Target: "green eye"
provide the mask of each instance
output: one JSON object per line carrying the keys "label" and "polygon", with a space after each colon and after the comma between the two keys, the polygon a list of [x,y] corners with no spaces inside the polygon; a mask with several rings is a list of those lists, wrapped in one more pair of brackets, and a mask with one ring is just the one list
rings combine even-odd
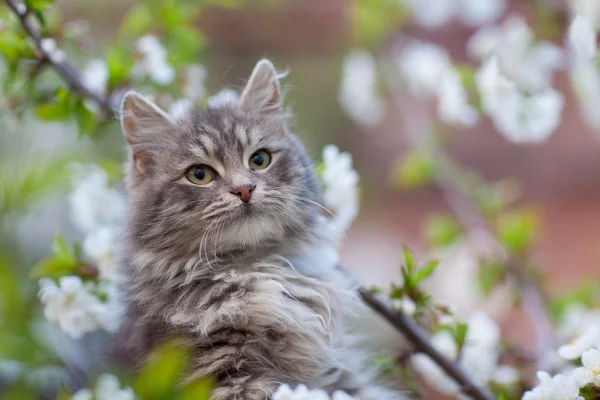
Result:
{"label": "green eye", "polygon": [[249,161],[249,165],[250,169],[255,170],[261,170],[266,168],[270,165],[271,161],[271,157],[270,153],[265,150],[258,150],[250,156]]}
{"label": "green eye", "polygon": [[192,183],[199,185],[205,185],[209,183],[213,180],[215,175],[214,170],[210,167],[206,165],[195,165],[190,168],[186,174],[187,179]]}

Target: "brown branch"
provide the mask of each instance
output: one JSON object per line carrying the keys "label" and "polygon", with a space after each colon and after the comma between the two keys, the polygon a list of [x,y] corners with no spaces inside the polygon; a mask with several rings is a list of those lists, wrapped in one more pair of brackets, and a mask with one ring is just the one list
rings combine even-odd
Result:
{"label": "brown branch", "polygon": [[398,95],[399,89],[395,78],[395,69],[384,62],[383,66],[392,97],[407,126],[408,135],[413,147],[428,154],[434,162],[434,170],[435,182],[446,201],[457,217],[461,224],[470,236],[478,239],[485,243],[495,251],[506,256],[505,264],[509,277],[515,284],[522,296],[522,306],[529,320],[535,336],[537,366],[538,370],[549,370],[552,365],[551,355],[554,350],[554,335],[551,323],[546,311],[546,307],[538,288],[524,272],[520,261],[506,252],[496,237],[492,228],[480,209],[467,194],[468,189],[461,178],[461,173],[446,152],[439,144],[434,137],[429,115],[421,115]]}
{"label": "brown branch", "polygon": [[108,98],[91,90],[82,83],[80,79],[80,75],[75,68],[71,66],[68,62],[60,61],[55,60],[42,46],[42,38],[40,34],[29,21],[30,15],[29,11],[20,12],[19,7],[24,7],[24,4],[17,5],[13,0],[5,0],[6,4],[19,20],[20,24],[32,41],[36,50],[41,56],[41,60],[53,68],[57,73],[68,85],[72,90],[80,95],[93,101],[99,105],[101,109],[111,116],[113,115],[113,109]]}
{"label": "brown branch", "polygon": [[486,389],[477,384],[458,364],[441,353],[434,347],[426,333],[410,318],[401,312],[394,309],[377,295],[362,287],[358,289],[358,293],[366,304],[383,317],[393,326],[402,333],[413,345],[416,351],[426,354],[444,370],[444,372],[458,383],[465,394],[476,400],[493,400],[494,396]]}

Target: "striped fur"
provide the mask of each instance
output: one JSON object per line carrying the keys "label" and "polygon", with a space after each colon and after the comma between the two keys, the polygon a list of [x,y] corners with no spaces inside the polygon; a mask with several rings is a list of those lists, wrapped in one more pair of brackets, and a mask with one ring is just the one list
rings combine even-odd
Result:
{"label": "striped fur", "polygon": [[[126,181],[131,208],[126,238],[127,250],[124,259],[128,277],[129,318],[115,347],[118,358],[133,368],[138,367],[156,344],[170,335],[183,335],[192,344],[194,352],[192,373],[186,379],[209,375],[219,380],[213,400],[267,400],[280,383],[303,384],[331,391],[341,389],[365,399],[400,399],[400,395],[377,387],[366,372],[364,354],[354,346],[352,336],[347,333],[343,317],[357,303],[350,284],[336,271],[336,255],[322,215],[320,187],[304,147],[288,130],[281,108],[279,88],[274,70],[263,61],[254,72],[239,105],[202,111],[179,121],[172,121],[139,95],[130,93],[123,103],[123,129],[131,149]],[[208,164],[217,171],[220,178],[205,186],[195,186],[186,181],[185,172],[193,164]],[[273,155],[271,166],[261,171],[248,170],[247,159],[258,149],[268,149]],[[231,188],[246,184],[256,185],[249,208],[244,205],[230,192]]]}

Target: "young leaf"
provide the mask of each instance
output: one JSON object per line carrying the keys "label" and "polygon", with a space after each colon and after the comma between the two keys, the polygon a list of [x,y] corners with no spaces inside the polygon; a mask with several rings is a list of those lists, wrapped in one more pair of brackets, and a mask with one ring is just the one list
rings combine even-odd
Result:
{"label": "young leaf", "polygon": [[396,164],[393,169],[392,178],[394,184],[401,188],[414,188],[426,185],[433,179],[435,171],[433,159],[428,155],[416,152],[412,152],[397,160]]}
{"label": "young leaf", "polygon": [[425,234],[432,246],[436,247],[436,248],[448,246],[461,236],[462,232],[461,226],[457,223],[455,219],[444,215],[433,215],[427,219],[424,228]]}
{"label": "young leaf", "polygon": [[87,108],[83,100],[78,100],[76,104],[75,111],[75,117],[79,132],[79,136],[81,137],[87,134],[91,134],[94,130],[96,125],[96,119],[94,113]]}
{"label": "young leaf", "polygon": [[77,263],[77,258],[74,251],[71,248],[66,241],[64,237],[60,235],[56,235],[53,241],[52,246],[52,252],[53,256],[59,259],[70,261]]}
{"label": "young leaf", "polygon": [[154,351],[144,366],[133,384],[133,388],[139,398],[146,400],[149,399],[166,399],[172,397],[172,393],[176,390],[181,376],[187,367],[191,352],[189,348],[179,343],[171,342],[167,342]]}
{"label": "young leaf", "polygon": [[413,278],[413,282],[415,286],[419,284],[433,273],[439,264],[439,260],[435,260],[428,262],[424,267],[418,270],[415,274]]}
{"label": "young leaf", "polygon": [[211,378],[202,378],[193,381],[185,386],[182,391],[181,400],[208,400],[211,398],[212,392],[215,386],[215,380]]}
{"label": "young leaf", "polygon": [[67,259],[53,258],[42,261],[34,267],[30,273],[31,278],[59,278],[67,275],[71,275],[75,271],[77,267],[77,263]]}
{"label": "young leaf", "polygon": [[505,214],[499,217],[498,222],[498,233],[502,243],[504,244],[509,251],[515,253],[522,253],[531,245],[536,229],[536,217],[530,212],[522,211]]}

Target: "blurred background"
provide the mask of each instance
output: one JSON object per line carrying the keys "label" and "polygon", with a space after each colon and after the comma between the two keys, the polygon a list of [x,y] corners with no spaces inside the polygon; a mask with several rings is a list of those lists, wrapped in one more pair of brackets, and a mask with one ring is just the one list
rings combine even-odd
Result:
{"label": "blurred background", "polygon": [[[406,119],[419,118],[411,112],[401,112],[388,90],[381,90],[384,112],[380,122],[370,127],[357,125],[344,112],[339,101],[344,59],[349,50],[364,46],[354,28],[354,2],[349,0],[281,0],[248,2],[235,7],[206,5],[193,23],[203,32],[205,43],[197,61],[206,67],[206,92],[212,95],[227,87],[240,91],[257,60],[267,56],[279,69],[290,72],[283,82],[286,104],[294,114],[292,129],[308,147],[315,161],[320,159],[322,146],[331,143],[352,154],[354,165],[360,175],[360,214],[346,236],[341,261],[366,283],[384,286],[400,278],[401,246],[406,243],[418,254],[426,254],[429,245],[423,235],[424,223],[432,213],[450,211],[438,188],[429,185],[408,189],[400,187],[394,178],[395,167],[412,148]],[[446,139],[447,149],[457,163],[480,174],[489,182],[512,178],[521,192],[517,204],[534,206],[540,224],[530,260],[547,275],[546,290],[555,294],[576,286],[582,281],[600,278],[600,178],[600,137],[582,119],[567,71],[557,71],[553,86],[565,96],[560,125],[545,142],[524,145],[510,142],[485,118],[473,127],[455,127]],[[0,115],[0,262],[6,265],[0,278],[0,306],[17,300],[12,321],[0,320],[0,326],[18,324],[18,316],[36,312],[36,283],[28,278],[28,270],[47,255],[54,235],[59,232],[71,242],[81,237],[69,220],[67,172],[56,159],[118,164],[125,159],[124,143],[116,123],[109,124],[97,135],[81,137],[74,121],[47,122],[27,113],[18,120],[7,111]],[[87,21],[89,25],[79,43],[88,55],[103,55],[108,43],[118,41],[123,18],[138,2],[126,0],[57,0],[56,5],[64,22]],[[456,64],[476,65],[467,54],[466,43],[477,29],[454,20],[433,29],[403,18],[402,25],[368,44],[374,54],[381,54],[393,42],[401,45],[417,38],[444,47]],[[571,5],[560,1],[507,0],[498,22],[515,13],[523,16],[538,34],[562,47]],[[0,353],[9,360],[12,353],[28,363],[42,357],[28,341],[21,347],[21,338],[31,335],[26,325],[11,328],[12,335],[0,339]],[[504,330],[521,344],[530,343],[531,333],[518,310],[503,315]],[[79,349],[94,341],[84,340],[73,346]],[[431,107],[426,100],[410,106]],[[399,94],[406,101],[411,98],[407,93]],[[1,368],[18,368],[8,363]]]}

